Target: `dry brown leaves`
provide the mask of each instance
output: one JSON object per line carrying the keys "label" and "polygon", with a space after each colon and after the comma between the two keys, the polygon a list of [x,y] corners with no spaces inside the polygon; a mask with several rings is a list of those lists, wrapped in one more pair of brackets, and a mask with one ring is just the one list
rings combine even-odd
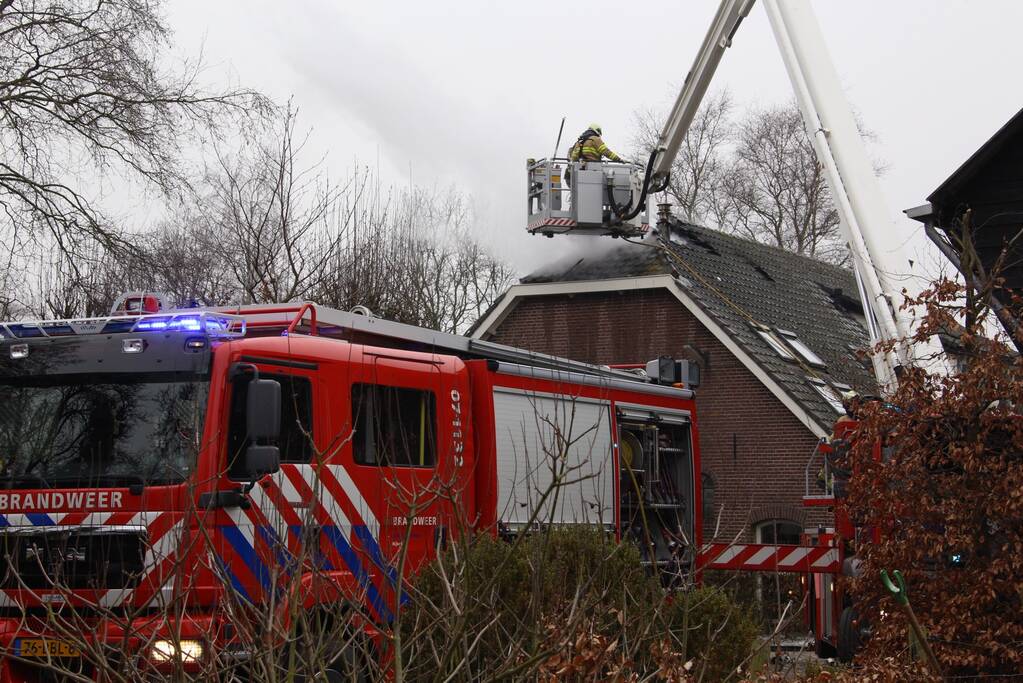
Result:
{"label": "dry brown leaves", "polygon": [[[540,665],[539,680],[545,683],[572,681],[606,681],[614,683],[635,683],[641,680],[650,680],[650,674],[644,674],[639,671],[636,663],[619,641],[600,634],[593,619],[584,621],[573,633],[563,633],[559,619],[552,617],[545,620],[544,629],[547,636],[547,647],[556,652]],[[693,660],[687,660],[666,638],[657,641],[651,645],[649,655],[657,669],[652,673],[653,680],[683,683],[693,683],[696,679],[692,677]]]}
{"label": "dry brown leaves", "polygon": [[[900,569],[906,579],[910,601],[946,674],[957,676],[1005,675],[1023,672],[1023,489],[1023,362],[1009,354],[1007,345],[985,339],[979,325],[974,329],[958,328],[957,340],[967,367],[957,375],[941,378],[912,368],[903,373],[898,391],[888,402],[866,405],[852,455],[853,476],[849,484],[851,514],[865,528],[875,527],[881,531],[878,543],[861,543],[858,554],[864,561],[864,575],[851,583],[859,608],[873,626],[874,634],[860,663],[869,672],[856,680],[924,680],[918,667],[909,665],[906,623],[879,580],[880,569]],[[939,283],[918,302],[927,307],[927,333],[949,328],[964,319],[954,283]],[[891,448],[882,461],[876,461],[873,444],[880,442]]]}

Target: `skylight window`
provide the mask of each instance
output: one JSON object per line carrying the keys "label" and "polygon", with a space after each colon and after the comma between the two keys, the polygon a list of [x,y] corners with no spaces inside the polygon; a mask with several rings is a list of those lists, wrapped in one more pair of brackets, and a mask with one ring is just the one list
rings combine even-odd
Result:
{"label": "skylight window", "polygon": [[826,363],[811,349],[803,342],[798,337],[795,333],[784,330],[779,330],[779,332],[785,340],[807,363],[820,367],[826,367]]}
{"label": "skylight window", "polygon": [[845,414],[845,409],[837,390],[822,380],[808,377],[808,380],[818,394],[839,414]]}
{"label": "skylight window", "polygon": [[782,358],[788,360],[794,360],[795,358],[792,353],[778,338],[775,334],[768,329],[756,325],[755,329],[758,335]]}

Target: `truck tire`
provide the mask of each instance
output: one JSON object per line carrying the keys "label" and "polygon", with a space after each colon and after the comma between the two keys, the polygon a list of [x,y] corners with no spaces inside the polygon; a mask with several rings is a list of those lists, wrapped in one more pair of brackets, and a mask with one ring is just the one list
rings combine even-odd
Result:
{"label": "truck tire", "polygon": [[836,656],[836,648],[829,643],[823,640],[815,640],[815,653],[818,658],[827,660],[828,659],[834,659]]}
{"label": "truck tire", "polygon": [[315,678],[316,683],[367,683],[371,681],[369,661],[370,652],[373,647],[372,643],[360,634],[353,634],[347,631],[342,636],[347,640],[347,644],[321,674]]}
{"label": "truck tire", "polygon": [[368,664],[365,660],[366,655],[365,651],[353,645],[340,654],[337,658],[324,673],[323,683],[369,683],[371,679]]}
{"label": "truck tire", "polygon": [[851,661],[862,645],[861,631],[857,613],[854,607],[844,607],[840,616],[837,643],[837,657],[843,664]]}

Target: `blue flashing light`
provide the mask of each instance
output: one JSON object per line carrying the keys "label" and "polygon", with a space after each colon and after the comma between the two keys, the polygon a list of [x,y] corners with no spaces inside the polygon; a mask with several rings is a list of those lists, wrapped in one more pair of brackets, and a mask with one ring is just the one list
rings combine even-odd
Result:
{"label": "blue flashing light", "polygon": [[167,315],[144,317],[135,323],[132,330],[137,332],[142,331],[178,331],[194,333],[204,333],[216,335],[243,333],[244,325],[235,330],[232,326],[230,318],[222,316],[212,316],[207,313]]}
{"label": "blue flashing light", "polygon": [[[190,331],[203,331],[203,322],[198,316],[187,316],[173,319],[168,327],[171,329],[176,329]],[[206,324],[206,330],[210,329],[209,320]]]}

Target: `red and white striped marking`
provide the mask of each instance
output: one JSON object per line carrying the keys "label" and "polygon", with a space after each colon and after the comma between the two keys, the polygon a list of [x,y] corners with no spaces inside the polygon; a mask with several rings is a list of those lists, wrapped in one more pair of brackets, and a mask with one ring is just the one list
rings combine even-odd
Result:
{"label": "red and white striped marking", "polygon": [[713,569],[739,571],[770,571],[804,573],[819,573],[838,574],[841,570],[841,553],[837,547],[782,545],[717,543],[705,545],[698,558],[698,567],[702,569]]}
{"label": "red and white striped marking", "polygon": [[550,226],[556,226],[573,227],[577,225],[576,221],[566,218],[551,218],[542,220],[529,224],[528,229],[533,230],[541,227]]}

